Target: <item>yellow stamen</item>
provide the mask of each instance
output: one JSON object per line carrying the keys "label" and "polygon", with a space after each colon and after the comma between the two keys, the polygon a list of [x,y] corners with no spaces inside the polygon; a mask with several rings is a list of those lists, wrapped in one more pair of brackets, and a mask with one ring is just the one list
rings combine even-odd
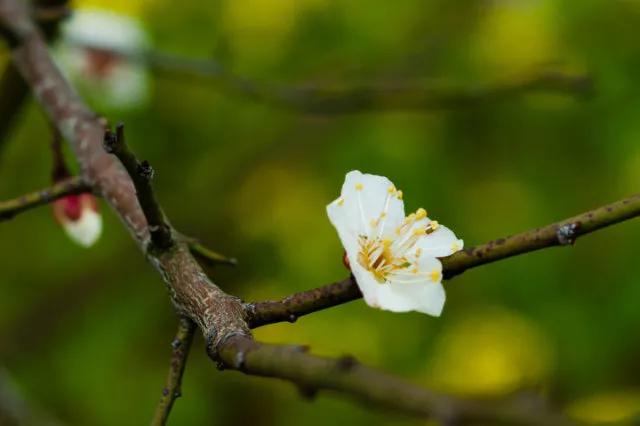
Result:
{"label": "yellow stamen", "polygon": [[340,207],[341,206],[344,204],[344,199],[341,198],[337,203]]}
{"label": "yellow stamen", "polygon": [[418,273],[418,269],[416,268],[415,267],[412,271],[412,273],[417,275]]}
{"label": "yellow stamen", "polygon": [[398,190],[397,193],[397,198],[400,200],[404,199],[403,198],[403,192],[400,190]]}
{"label": "yellow stamen", "polygon": [[459,250],[459,246],[458,243],[454,243],[451,248],[452,251],[456,251]]}
{"label": "yellow stamen", "polygon": [[356,183],[355,187],[358,191],[363,189],[363,185],[360,183]]}
{"label": "yellow stamen", "polygon": [[381,212],[380,217],[382,218],[386,217],[387,213],[385,212]]}
{"label": "yellow stamen", "polygon": [[414,233],[415,236],[425,235],[427,231],[426,228],[422,227],[420,228],[416,228],[413,233]]}
{"label": "yellow stamen", "polygon": [[398,235],[402,234],[401,233],[401,227],[396,227],[395,232]]}
{"label": "yellow stamen", "polygon": [[429,275],[432,281],[439,281],[440,276],[440,272],[438,269],[434,269]]}
{"label": "yellow stamen", "polygon": [[432,231],[433,231],[437,230],[440,225],[439,224],[437,221],[431,221],[429,224],[430,227]]}
{"label": "yellow stamen", "polygon": [[418,258],[419,258],[422,252],[422,249],[420,248],[418,248],[415,253],[415,257]]}
{"label": "yellow stamen", "polygon": [[373,219],[371,219],[370,222],[371,227],[375,228],[377,225],[377,221]]}
{"label": "yellow stamen", "polygon": [[388,238],[387,238],[383,240],[383,245],[387,248],[389,248],[392,244],[392,240]]}
{"label": "yellow stamen", "polygon": [[416,219],[419,220],[424,219],[427,215],[427,213],[425,209],[423,208],[419,208],[416,212]]}
{"label": "yellow stamen", "polygon": [[388,191],[391,195],[395,194],[396,190],[394,186],[389,186]]}

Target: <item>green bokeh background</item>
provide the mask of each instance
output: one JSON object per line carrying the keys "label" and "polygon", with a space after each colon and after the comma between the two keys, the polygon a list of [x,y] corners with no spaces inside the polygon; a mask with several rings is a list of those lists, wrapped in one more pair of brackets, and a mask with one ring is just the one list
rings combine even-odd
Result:
{"label": "green bokeh background", "polygon": [[[174,226],[212,248],[240,259],[238,267],[208,270],[220,287],[248,301],[275,299],[344,278],[341,243],[326,216],[325,205],[337,197],[346,172],[354,169],[387,176],[404,192],[407,209],[426,208],[431,216],[454,230],[470,246],[560,220],[637,192],[640,179],[639,125],[640,1],[496,0],[433,1],[407,0],[377,4],[364,0],[233,0],[210,2],[156,0],[140,3],[111,2],[111,7],[135,14],[148,25],[158,50],[220,61],[230,70],[259,84],[318,84],[415,81],[472,84],[509,78],[558,60],[571,72],[591,72],[596,78],[596,96],[585,101],[560,94],[526,94],[449,111],[411,112],[396,111],[315,117],[247,99],[221,80],[156,77],[152,102],[140,112],[103,111],[111,121],[126,121],[130,145],[156,168],[155,189]],[[636,262],[640,222],[630,221],[580,239],[574,247],[550,249],[474,269],[445,284],[448,299],[441,318],[377,311],[358,301],[302,318],[295,324],[279,324],[256,330],[255,337],[266,342],[308,344],[316,354],[331,356],[350,354],[370,365],[436,389],[467,394],[488,394],[528,387],[539,389],[574,415],[594,420],[615,420],[640,410],[640,337],[640,288]],[[68,240],[45,206],[0,224],[0,362],[30,404],[69,425],[148,424],[163,385],[177,322],[162,281],[147,263],[116,216],[103,203],[104,235],[92,249],[81,249]],[[169,425],[246,424],[322,425],[332,422],[359,425],[411,423],[406,417],[362,407],[341,396],[323,394],[309,403],[290,384],[219,371],[205,354],[201,336],[197,336],[183,383],[183,397],[176,402]],[[43,114],[32,100],[0,156],[0,199],[8,199],[48,185],[50,172],[49,132]]]}

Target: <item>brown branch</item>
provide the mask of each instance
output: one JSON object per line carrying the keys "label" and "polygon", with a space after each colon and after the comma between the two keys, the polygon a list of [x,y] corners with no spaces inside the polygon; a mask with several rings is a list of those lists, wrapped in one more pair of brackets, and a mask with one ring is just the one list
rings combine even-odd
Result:
{"label": "brown branch", "polygon": [[151,241],[157,248],[166,249],[170,247],[173,243],[173,239],[171,233],[171,229],[161,208],[156,198],[151,182],[154,175],[154,170],[146,160],[140,163],[133,152],[126,143],[124,133],[124,125],[119,122],[115,134],[108,130],[105,131],[103,146],[107,152],[116,156],[127,171],[135,187],[138,200],[143,213],[147,221],[151,237]]}
{"label": "brown branch", "polygon": [[[640,215],[640,194],[636,194],[625,199],[544,227],[493,241],[464,250],[442,260],[445,280],[460,274],[468,269],[518,255],[555,246],[572,245],[578,237],[633,218]],[[249,325],[254,328],[273,323],[287,321],[292,322],[301,316],[359,299],[362,295],[352,278],[347,278],[339,282],[307,291],[293,294],[279,301],[268,301],[246,304]]]}
{"label": "brown branch", "polygon": [[[207,59],[186,58],[161,52],[148,52],[144,55],[122,51],[109,51],[129,61],[147,64],[152,71],[160,75],[183,78],[195,82],[194,77],[217,81],[222,87],[255,101],[272,103],[283,108],[290,108],[312,114],[350,114],[365,111],[406,110],[443,110],[472,107],[484,102],[496,100],[532,92],[547,92],[584,98],[593,93],[593,83],[591,77],[584,73],[569,74],[556,67],[542,67],[525,74],[482,84],[469,85],[427,81],[418,81],[395,83],[350,84],[346,83],[323,85],[260,86],[245,78],[232,74],[220,63]],[[67,39],[68,43],[81,47],[86,45],[83,40]]]}
{"label": "brown branch", "polygon": [[459,425],[483,423],[515,425],[565,426],[577,424],[551,411],[534,398],[528,398],[523,394],[494,398],[467,399],[433,392],[409,382],[368,368],[349,356],[333,359],[309,355],[306,347],[266,345],[238,335],[229,339],[224,345],[220,355],[226,366],[250,375],[283,379],[295,383],[306,396],[313,396],[318,390],[328,390],[351,396],[370,407],[391,409],[420,417],[432,418],[446,424]]}
{"label": "brown branch", "polygon": [[[28,97],[30,92],[29,86],[24,80],[22,76],[13,63],[9,63],[0,77],[0,146],[5,141],[12,128]],[[58,30],[59,24],[68,13],[67,6],[68,0],[36,0],[35,5],[37,9],[37,15],[39,19],[41,29],[47,41],[52,43],[58,36]]]}
{"label": "brown branch", "polygon": [[173,405],[176,399],[181,396],[181,383],[185,368],[190,348],[193,340],[195,329],[195,325],[189,318],[181,318],[177,334],[172,343],[173,349],[171,359],[169,372],[151,424],[153,426],[164,426],[167,421]]}
{"label": "brown branch", "polygon": [[10,219],[19,213],[36,207],[50,203],[65,196],[91,192],[92,190],[91,186],[87,184],[85,180],[81,178],[75,177],[56,183],[52,187],[24,195],[18,198],[8,201],[0,202],[0,222]]}

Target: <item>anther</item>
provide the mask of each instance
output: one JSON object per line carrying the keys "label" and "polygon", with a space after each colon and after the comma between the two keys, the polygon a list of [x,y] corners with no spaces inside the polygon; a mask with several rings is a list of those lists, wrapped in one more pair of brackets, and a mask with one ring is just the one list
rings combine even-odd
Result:
{"label": "anther", "polygon": [[363,185],[360,183],[356,183],[355,188],[355,189],[359,191],[363,189]]}
{"label": "anther", "polygon": [[340,206],[342,206],[344,203],[344,199],[342,198],[336,203]]}
{"label": "anther", "polygon": [[431,221],[429,224],[429,226],[433,232],[434,231],[437,230],[440,225],[439,224],[437,221]]}
{"label": "anther", "polygon": [[395,194],[396,190],[394,186],[389,186],[388,191],[391,195]]}
{"label": "anther", "polygon": [[439,281],[440,275],[440,271],[437,269],[433,269],[429,276],[433,282],[438,281]]}
{"label": "anther", "polygon": [[400,200],[404,199],[403,198],[403,192],[400,190],[398,190],[397,193],[397,198]]}
{"label": "anther", "polygon": [[419,208],[416,212],[416,219],[419,220],[424,219],[427,215],[427,213],[425,209],[423,208]]}

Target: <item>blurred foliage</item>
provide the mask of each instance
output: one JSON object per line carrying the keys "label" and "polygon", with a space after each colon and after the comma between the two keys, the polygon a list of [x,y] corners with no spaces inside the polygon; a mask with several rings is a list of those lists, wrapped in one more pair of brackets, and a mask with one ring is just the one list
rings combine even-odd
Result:
{"label": "blurred foliage", "polygon": [[[591,71],[597,78],[598,96],[585,102],[563,96],[534,94],[446,112],[396,112],[315,118],[253,102],[202,79],[156,78],[153,100],[144,110],[124,115],[117,111],[101,111],[113,121],[126,121],[130,145],[156,168],[156,191],[173,224],[183,233],[199,238],[211,248],[240,259],[238,267],[209,270],[220,287],[249,301],[281,297],[344,278],[341,245],[325,214],[325,205],[337,197],[345,172],[354,169],[388,176],[404,193],[408,210],[424,206],[434,218],[452,228],[469,246],[550,223],[636,192],[640,180],[638,43],[639,1],[495,0],[371,2],[363,0],[228,0],[213,2],[150,0],[144,2],[87,0],[76,5],[110,7],[145,20],[159,50],[221,61],[232,71],[261,84],[423,80],[473,83],[509,77],[545,63],[560,61],[573,69]],[[336,356],[348,353],[378,368],[439,389],[467,394],[494,393],[523,387],[539,389],[574,415],[593,420],[614,419],[638,413],[640,342],[633,331],[640,327],[640,283],[635,270],[640,223],[632,221],[580,239],[575,247],[542,251],[477,268],[445,284],[448,298],[442,318],[376,311],[359,301],[300,319],[296,324],[280,324],[256,330],[255,337],[268,342],[310,344],[314,353]],[[178,324],[162,282],[144,260],[118,219],[104,207],[105,233],[98,245],[86,251],[70,243],[45,207],[0,224],[0,361],[29,398],[69,425],[143,424],[150,420],[168,367],[171,340]],[[352,425],[406,424],[405,417],[368,410],[343,399],[322,395],[309,404],[289,384],[215,370],[198,338],[169,424],[325,424],[336,419]],[[50,171],[47,122],[33,101],[0,155],[0,198],[10,198],[47,185]]]}

